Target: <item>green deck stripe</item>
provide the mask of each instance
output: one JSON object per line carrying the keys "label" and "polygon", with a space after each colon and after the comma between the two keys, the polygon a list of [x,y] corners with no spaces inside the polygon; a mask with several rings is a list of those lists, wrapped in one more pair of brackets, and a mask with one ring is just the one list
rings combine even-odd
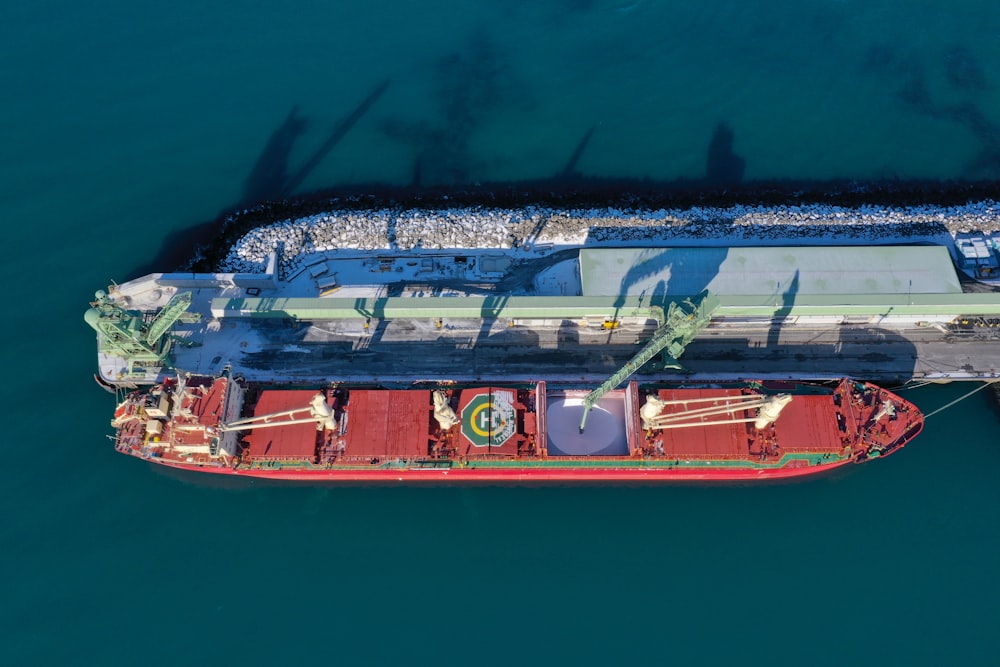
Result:
{"label": "green deck stripe", "polygon": [[[794,461],[805,461],[810,466],[833,463],[845,460],[850,457],[834,455],[824,459],[825,453],[796,453],[783,455],[778,461],[740,460],[676,460],[654,459],[604,460],[596,458],[592,460],[558,458],[505,460],[480,460],[462,464],[456,461],[451,469],[581,469],[637,470],[690,469],[748,468],[758,470],[779,469]],[[265,470],[403,470],[417,469],[424,470],[447,469],[443,467],[417,466],[410,462],[390,461],[378,465],[362,464],[350,465],[338,464],[327,466],[307,463],[283,462],[255,462],[241,466],[242,469]]]}

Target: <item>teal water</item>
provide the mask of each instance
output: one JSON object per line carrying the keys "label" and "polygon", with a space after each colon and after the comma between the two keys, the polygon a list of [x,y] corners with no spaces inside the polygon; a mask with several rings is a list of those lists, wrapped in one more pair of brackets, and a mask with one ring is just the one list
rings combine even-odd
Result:
{"label": "teal water", "polygon": [[[352,489],[224,485],[165,473],[114,453],[106,439],[113,400],[92,383],[94,341],[81,316],[94,290],[135,275],[173,238],[244,200],[257,157],[295,105],[306,125],[290,149],[288,169],[294,173],[368,93],[388,79],[384,94],[302,181],[299,192],[337,183],[409,182],[418,159],[423,183],[544,177],[560,171],[585,133],[594,130],[576,169],[587,175],[666,179],[702,176],[712,128],[727,123],[749,178],[995,178],[1000,148],[999,8],[989,2],[658,2],[654,0],[551,0],[547,2],[307,3],[130,3],[9,2],[0,8],[0,215],[5,223],[3,385],[4,502],[0,657],[4,664],[512,664],[995,664],[1000,522],[998,415],[986,391],[931,419],[924,435],[898,455],[827,478],[765,487],[676,487]],[[929,412],[968,389],[955,385],[915,390],[908,396]]]}

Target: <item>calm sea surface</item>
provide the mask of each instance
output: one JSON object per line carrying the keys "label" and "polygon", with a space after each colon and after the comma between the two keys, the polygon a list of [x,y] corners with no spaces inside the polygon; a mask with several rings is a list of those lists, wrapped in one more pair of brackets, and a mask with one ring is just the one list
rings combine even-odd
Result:
{"label": "calm sea surface", "polygon": [[[134,276],[186,230],[283,183],[300,192],[334,184],[412,181],[417,170],[424,184],[544,177],[560,172],[585,136],[591,137],[574,168],[586,175],[666,179],[703,176],[710,138],[721,122],[732,130],[734,151],[745,160],[745,178],[996,178],[1000,155],[1000,5],[994,2],[863,1],[687,2],[612,0],[322,3],[125,2],[77,3],[39,0],[0,6],[0,216],[4,224],[3,448],[0,661],[4,664],[906,664],[997,664],[1000,426],[990,392],[982,392],[930,420],[924,435],[898,455],[830,477],[767,487],[674,487],[353,489],[227,485],[171,475],[114,453],[107,439],[113,399],[93,385],[94,337],[81,318],[94,290]],[[971,388],[952,384],[906,393],[928,412]],[[285,164],[251,178],[264,147],[283,126]],[[370,95],[373,103],[342,138],[337,126]]]}

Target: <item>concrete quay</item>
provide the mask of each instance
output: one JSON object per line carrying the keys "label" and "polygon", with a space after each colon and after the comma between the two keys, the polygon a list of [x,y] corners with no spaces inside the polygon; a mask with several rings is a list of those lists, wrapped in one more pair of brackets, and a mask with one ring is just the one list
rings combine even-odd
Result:
{"label": "concrete quay", "polygon": [[[206,337],[203,345],[176,349],[175,366],[191,372],[213,374],[228,365],[249,379],[321,383],[333,381],[374,382],[405,385],[417,381],[486,381],[505,382],[535,380],[581,384],[598,384],[625,364],[651,336],[656,323],[624,323],[609,331],[596,322],[584,327],[576,323],[556,322],[511,325],[508,321],[471,320],[451,321],[441,327],[433,320],[397,320],[366,323],[360,320],[296,322],[269,319],[240,321],[221,337]],[[717,379],[787,378],[825,380],[847,376],[897,383],[913,380],[943,380],[988,381],[1000,376],[1000,329],[981,327],[910,326],[892,329],[865,325],[821,324],[797,325],[715,322],[689,345],[681,359],[683,372],[645,368],[638,378]]]}

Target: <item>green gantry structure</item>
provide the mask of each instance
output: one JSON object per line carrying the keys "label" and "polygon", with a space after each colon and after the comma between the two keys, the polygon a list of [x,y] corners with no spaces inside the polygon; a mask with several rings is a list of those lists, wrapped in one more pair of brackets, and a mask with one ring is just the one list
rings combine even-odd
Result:
{"label": "green gantry structure", "polygon": [[95,300],[84,316],[85,321],[98,333],[99,353],[117,356],[123,359],[126,365],[125,376],[133,375],[136,367],[161,365],[168,356],[173,338],[167,334],[173,325],[180,321],[195,322],[200,320],[200,314],[186,312],[193,300],[190,292],[176,293],[168,303],[153,316],[124,308],[106,294],[102,289],[95,293]]}
{"label": "green gantry structure", "polygon": [[620,369],[584,398],[584,410],[580,426],[580,433],[584,431],[586,420],[590,410],[596,405],[600,398],[617,387],[658,354],[663,353],[662,368],[681,369],[677,360],[691,341],[710,323],[712,315],[719,307],[719,299],[706,292],[699,296],[697,303],[691,299],[685,300],[682,304],[670,303],[664,320],[653,336],[639,352]]}

